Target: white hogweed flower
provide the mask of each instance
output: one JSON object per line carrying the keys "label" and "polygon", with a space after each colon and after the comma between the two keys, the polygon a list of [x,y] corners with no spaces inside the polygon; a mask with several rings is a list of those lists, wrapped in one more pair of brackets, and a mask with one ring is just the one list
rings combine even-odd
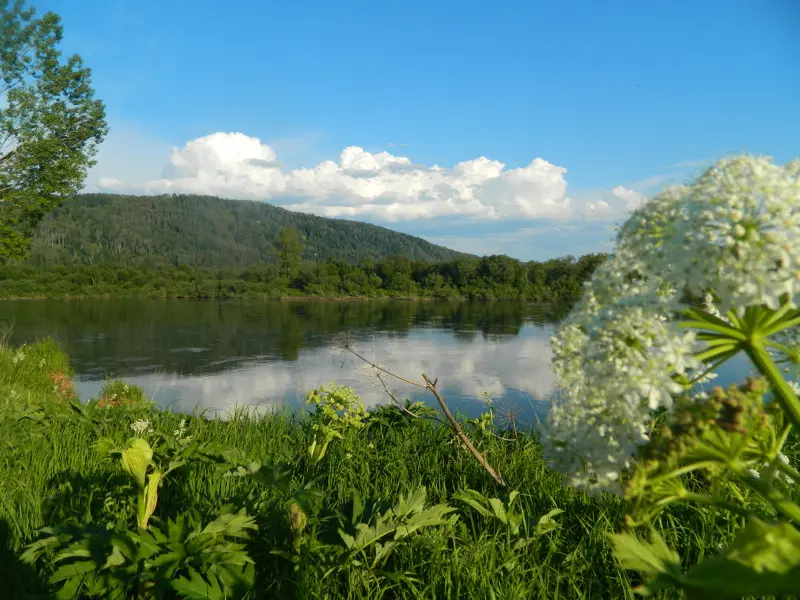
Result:
{"label": "white hogweed flower", "polygon": [[781,295],[787,294],[795,307],[800,303],[800,160],[782,167],[774,165],[769,158],[744,157],[721,160],[691,185],[668,188],[635,211],[618,233],[616,250],[585,285],[585,292],[553,340],[553,365],[563,400],[553,404],[542,434],[545,457],[574,486],[593,492],[618,489],[619,474],[630,465],[639,446],[647,442],[651,409],[672,407],[673,395],[684,390],[672,378],[677,375],[701,375],[704,366],[692,356],[698,345],[693,334],[677,327],[674,321],[684,289],[700,297],[713,290],[720,300],[717,308],[708,296],[705,308],[720,317],[732,307],[742,311],[746,306],[765,305],[777,309]]}
{"label": "white hogweed flower", "polygon": [[178,426],[176,430],[174,430],[173,435],[177,438],[182,438],[186,431],[186,419],[181,419]]}
{"label": "white hogweed flower", "polygon": [[133,422],[130,426],[131,430],[133,430],[137,435],[141,435],[150,430],[150,425],[149,421],[142,419]]}
{"label": "white hogweed flower", "polygon": [[742,156],[723,160],[709,170],[692,186],[682,205],[685,215],[681,226],[669,242],[672,277],[686,281],[692,293],[701,294],[712,288],[720,298],[720,311],[725,312],[733,306],[742,309],[751,306],[765,305],[773,309],[779,308],[781,294],[787,294],[794,307],[800,302],[800,181],[800,171],[795,164],[776,166],[769,157]]}
{"label": "white hogweed flower", "polygon": [[691,355],[695,344],[693,332],[679,331],[669,318],[676,304],[674,291],[655,291],[652,278],[628,282],[627,269],[632,263],[622,252],[600,267],[588,286],[586,294],[552,340],[554,371],[563,392],[562,401],[552,407],[542,438],[546,460],[557,470],[565,474],[569,484],[590,492],[618,489],[617,481],[621,472],[629,467],[637,448],[648,441],[647,428],[651,409],[672,407],[673,395],[684,389],[672,379],[674,374],[684,374],[701,366]]}

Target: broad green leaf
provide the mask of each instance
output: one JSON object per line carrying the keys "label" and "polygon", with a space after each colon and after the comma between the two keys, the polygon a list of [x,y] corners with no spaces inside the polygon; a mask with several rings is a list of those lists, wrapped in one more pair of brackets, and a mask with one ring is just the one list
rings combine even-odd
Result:
{"label": "broad green leaf", "polygon": [[746,526],[737,536],[732,544],[719,555],[703,561],[685,576],[686,586],[697,589],[716,593],[717,598],[735,598],[749,596],[800,594],[800,532],[789,523],[768,524],[756,518],[751,518]]}
{"label": "broad green leaf", "polygon": [[419,486],[407,495],[401,494],[398,501],[393,510],[394,513],[397,517],[402,518],[414,512],[421,511],[424,507],[427,496],[427,492],[425,486]]}
{"label": "broad green leaf", "polygon": [[483,503],[487,502],[484,496],[475,490],[467,489],[453,494],[453,499],[460,501],[468,505],[478,512],[483,516],[487,518],[491,516],[491,512],[487,509]]}
{"label": "broad green leaf", "polygon": [[536,534],[543,535],[557,529],[561,526],[554,518],[564,512],[562,509],[556,508],[550,511],[546,514],[539,518],[536,528]]}
{"label": "broad green leaf", "polygon": [[676,552],[672,551],[657,532],[652,531],[653,543],[642,542],[631,534],[611,534],[615,549],[615,554],[623,569],[637,571],[651,580],[633,591],[647,597],[662,589],[671,585],[679,585],[683,580],[680,563],[680,559]]}
{"label": "broad green leaf", "polygon": [[63,565],[55,570],[49,579],[50,583],[55,583],[83,575],[95,570],[98,566],[92,561],[81,561]]}
{"label": "broad green leaf", "polygon": [[225,597],[214,574],[210,571],[206,573],[207,581],[195,570],[191,568],[189,570],[189,579],[183,578],[178,578],[172,581],[172,588],[183,597],[192,600],[223,600]]}
{"label": "broad green leaf", "polygon": [[66,581],[64,585],[59,589],[57,591],[54,596],[55,600],[72,600],[76,597],[77,593],[83,582],[81,578],[76,577]]}
{"label": "broad green leaf", "polygon": [[151,463],[153,455],[153,451],[147,441],[141,438],[133,438],[127,441],[126,447],[122,452],[121,460],[123,468],[127,474],[133,478],[141,489],[145,487],[147,468]]}
{"label": "broad green leaf", "polygon": [[495,516],[502,522],[507,525],[508,519],[506,513],[505,508],[501,500],[497,498],[490,498],[488,501],[493,511]]}

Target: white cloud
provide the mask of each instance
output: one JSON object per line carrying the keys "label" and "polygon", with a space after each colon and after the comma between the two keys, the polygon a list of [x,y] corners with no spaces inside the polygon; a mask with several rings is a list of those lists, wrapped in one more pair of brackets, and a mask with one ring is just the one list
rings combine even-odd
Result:
{"label": "white cloud", "polygon": [[567,195],[566,169],[538,158],[521,168],[509,169],[501,162],[482,157],[459,163],[449,168],[414,164],[409,158],[385,152],[372,153],[356,146],[344,148],[337,161],[326,160],[310,168],[284,169],[273,149],[256,138],[239,133],[218,132],[189,142],[182,149],[174,148],[161,178],[147,181],[124,180],[108,176],[99,179],[98,186],[108,191],[146,193],[191,193],[273,201],[290,209],[333,217],[357,217],[396,221],[451,216],[493,220],[510,219],[568,218],[576,213]]}

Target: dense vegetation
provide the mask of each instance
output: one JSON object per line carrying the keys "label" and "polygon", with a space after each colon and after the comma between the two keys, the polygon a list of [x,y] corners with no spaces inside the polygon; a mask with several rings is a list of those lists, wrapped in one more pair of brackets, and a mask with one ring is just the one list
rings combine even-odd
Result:
{"label": "dense vegetation", "polygon": [[[463,422],[465,430],[503,476],[509,487],[502,490],[454,440],[449,429],[425,419],[406,419],[393,407],[358,416],[359,426],[346,426],[318,411],[308,416],[277,415],[259,419],[241,415],[225,421],[173,414],[144,405],[135,387],[110,382],[97,401],[70,407],[69,360],[52,341],[0,350],[0,478],[0,556],[5,594],[16,599],[47,592],[49,578],[56,587],[98,572],[97,597],[111,597],[110,589],[124,585],[143,594],[160,591],[143,583],[165,568],[170,575],[159,580],[186,598],[221,597],[201,577],[228,585],[234,597],[293,598],[634,598],[631,578],[616,565],[608,533],[620,528],[625,505],[615,496],[592,498],[565,487],[544,465],[535,437],[521,431],[517,440],[500,419]],[[689,566],[730,539],[742,519],[708,509],[673,506],[659,516],[656,525]],[[133,468],[108,453],[110,445],[122,445],[136,434],[157,448],[153,459],[177,466],[164,477],[147,530],[136,529],[136,485],[128,475]],[[325,422],[340,432],[321,455],[309,450]],[[124,544],[129,540],[148,540],[149,558],[134,559]],[[256,581],[246,593],[239,589],[231,574]],[[23,559],[25,546],[36,539],[44,540]],[[35,532],[43,526],[53,527],[57,538]],[[67,549],[53,564],[55,546]],[[249,556],[255,564],[248,568],[240,557]]]}
{"label": "dense vegetation", "polygon": [[24,0],[1,0],[0,5],[0,261],[23,259],[27,254],[31,236],[44,215],[82,188],[88,169],[94,164],[93,157],[107,132],[104,103],[94,96],[90,72],[78,55],[65,57],[58,47],[63,34],[59,16],[50,11],[38,18],[34,9],[25,7]]}
{"label": "dense vegetation", "polygon": [[335,258],[320,262],[306,262],[291,268],[291,275],[279,264],[256,264],[245,267],[213,268],[165,265],[151,268],[109,263],[40,267],[16,264],[0,265],[0,297],[125,296],[202,298],[277,297],[295,295],[325,296],[416,297],[489,299],[516,299],[534,301],[569,301],[577,298],[585,282],[605,255],[593,254],[576,259],[568,257],[541,262],[524,263],[505,256],[493,256],[481,258],[464,257],[452,261],[435,263],[411,260],[404,256],[392,256],[377,262],[363,260],[356,266]]}
{"label": "dense vegetation", "polygon": [[31,263],[39,266],[85,264],[112,262],[141,267],[152,267],[162,265],[187,265],[193,267],[245,267],[253,264],[277,262],[275,244],[281,229],[292,229],[299,232],[303,241],[305,259],[323,261],[330,258],[342,261],[377,260],[393,254],[405,256],[411,260],[432,261],[455,259],[462,254],[418,238],[366,223],[320,217],[286,210],[264,202],[229,200],[206,196],[179,195],[150,197],[101,194],[86,194],[76,196],[45,218],[38,228],[32,244]]}

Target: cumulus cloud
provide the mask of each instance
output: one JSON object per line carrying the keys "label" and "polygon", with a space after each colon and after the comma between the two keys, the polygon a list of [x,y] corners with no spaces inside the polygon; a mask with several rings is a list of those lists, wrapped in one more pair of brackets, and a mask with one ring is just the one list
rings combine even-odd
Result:
{"label": "cumulus cloud", "polygon": [[610,190],[601,190],[589,192],[585,192],[581,195],[585,200],[579,204],[581,208],[581,216],[590,220],[612,220],[628,214],[633,210],[639,207],[646,199],[645,195],[632,189],[622,186],[617,186]]}
{"label": "cumulus cloud", "polygon": [[246,199],[268,200],[290,209],[332,217],[373,218],[390,222],[448,216],[459,216],[478,220],[525,219],[564,219],[578,214],[567,195],[566,169],[537,158],[524,167],[508,169],[504,163],[483,157],[458,163],[450,167],[415,164],[410,158],[385,152],[372,153],[356,146],[344,148],[336,161],[327,160],[308,168],[286,169],[273,149],[258,139],[241,133],[218,132],[189,142],[182,148],[174,148],[161,178],[147,181],[126,181],[110,177],[100,178],[97,186],[108,191],[156,194],[165,193],[194,193]]}

